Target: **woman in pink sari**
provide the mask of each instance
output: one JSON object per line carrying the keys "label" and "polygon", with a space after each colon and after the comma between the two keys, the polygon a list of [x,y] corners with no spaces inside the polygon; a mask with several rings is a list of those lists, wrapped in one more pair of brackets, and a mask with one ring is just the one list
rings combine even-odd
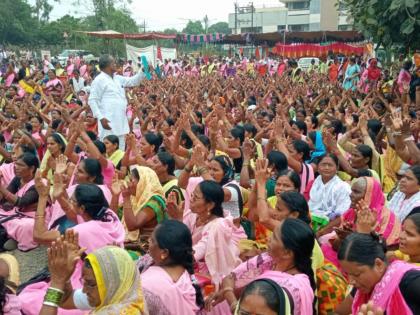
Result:
{"label": "woman in pink sari", "polygon": [[352,192],[350,196],[351,202],[351,208],[344,213],[341,219],[342,221],[340,228],[337,228],[331,236],[330,240],[321,246],[325,259],[337,266],[340,270],[341,267],[337,258],[337,251],[341,243],[347,235],[353,231],[361,231],[365,228],[364,223],[357,220],[358,213],[361,218],[365,212],[371,213],[371,217],[373,226],[369,227],[367,232],[374,231],[380,234],[386,240],[386,244],[389,246],[398,244],[399,236],[401,229],[401,224],[398,219],[392,211],[385,207],[385,198],[379,182],[375,179],[371,177],[361,177],[352,184]]}
{"label": "woman in pink sari", "polygon": [[385,253],[385,243],[378,235],[373,233],[369,234],[353,233],[344,240],[338,253],[338,257],[343,268],[350,278],[350,283],[354,286],[353,290],[340,307],[338,314],[349,314],[358,315],[361,310],[361,306],[370,302],[374,308],[378,308],[390,315],[396,314],[401,315],[407,315],[420,314],[420,302],[418,293],[420,292],[420,269],[414,265],[399,261],[395,261],[389,264],[387,261]]}
{"label": "woman in pink sari", "polygon": [[301,220],[287,218],[273,232],[268,248],[268,252],[255,257],[243,263],[233,270],[231,274],[223,279],[221,290],[213,297],[214,301],[211,299],[205,303],[211,304],[224,299],[230,304],[233,311],[236,308],[237,300],[236,294],[252,281],[258,279],[270,279],[274,281],[284,289],[292,297],[295,315],[304,314],[315,314],[314,292],[316,288],[314,275],[311,264],[311,258],[315,240],[315,235],[309,226]]}
{"label": "woman in pink sari", "polygon": [[[58,228],[59,231],[63,232],[66,228],[73,227],[77,222],[75,217],[70,212],[68,217],[66,208],[68,196],[72,196],[76,188],[80,184],[95,184],[101,189],[108,203],[110,204],[112,196],[108,186],[104,185],[104,180],[102,174],[100,163],[96,159],[86,158],[79,163],[70,181],[66,190],[63,182],[63,178],[55,176],[53,196],[55,200],[51,207],[51,217],[47,221],[49,222],[48,227],[49,229]],[[41,243],[43,242],[42,237],[38,235],[37,241]],[[57,170],[64,161],[59,161]]]}
{"label": "woman in pink sari", "polygon": [[[79,242],[80,248],[85,248],[87,254],[105,246],[115,244],[122,247],[125,235],[124,227],[114,212],[108,208],[108,203],[101,189],[96,184],[82,184],[77,186],[72,196],[69,196],[66,207],[69,213],[74,213],[76,218],[77,225],[72,228],[74,232],[79,235]],[[62,235],[58,230],[47,230],[45,219],[46,214],[45,210],[49,195],[50,188],[41,182],[38,176],[36,182],[37,189],[40,196],[36,216],[34,235],[37,237],[41,235],[45,243],[52,242]],[[20,293],[19,297],[22,303],[22,309],[25,314],[30,315],[38,315],[42,306],[43,298],[48,287],[48,282],[38,282],[28,286]],[[78,289],[82,289],[81,277],[83,262],[79,261],[73,274],[70,280],[73,288]],[[85,314],[82,311],[58,309],[58,314],[75,315]]]}
{"label": "woman in pink sari", "polygon": [[48,76],[49,80],[46,84],[45,89],[45,94],[47,95],[51,95],[54,97],[60,97],[64,96],[64,88],[63,84],[57,77],[54,71],[53,70],[49,70],[48,72]]}
{"label": "woman in pink sari", "polygon": [[196,281],[194,276],[192,240],[191,233],[186,225],[181,222],[174,220],[166,220],[156,227],[149,241],[149,255],[144,256],[139,260],[138,265],[141,272],[141,279],[142,287],[148,309],[150,314],[159,315],[194,315],[204,306],[204,302],[200,287]]}
{"label": "woman in pink sari", "polygon": [[412,67],[412,63],[411,61],[408,61],[404,62],[402,69],[401,69],[397,79],[397,83],[399,91],[401,95],[404,93],[404,90],[408,89],[411,79],[410,68]]}
{"label": "woman in pink sari", "polygon": [[223,278],[231,272],[234,268],[240,264],[239,254],[238,241],[235,237],[236,228],[231,217],[224,217],[224,213],[222,207],[224,193],[222,187],[214,181],[205,180],[199,183],[191,197],[190,204],[190,210],[184,216],[183,221],[190,229],[192,234],[194,255],[196,263],[195,270],[203,278],[210,278],[212,283],[217,287]]}
{"label": "woman in pink sari", "polygon": [[13,63],[9,63],[7,70],[7,71],[5,74],[5,87],[8,88],[12,85],[16,78],[17,77],[14,69],[14,65]]}
{"label": "woman in pink sari", "polygon": [[0,194],[2,198],[0,202],[0,218],[1,226],[6,230],[9,240],[5,239],[1,240],[1,245],[10,250],[15,249],[17,245],[20,250],[26,251],[38,247],[34,241],[32,235],[36,205],[38,201],[38,194],[34,185],[34,179],[35,173],[39,165],[39,161],[37,157],[30,153],[25,153],[17,159],[15,166],[15,176],[7,187],[0,185]]}

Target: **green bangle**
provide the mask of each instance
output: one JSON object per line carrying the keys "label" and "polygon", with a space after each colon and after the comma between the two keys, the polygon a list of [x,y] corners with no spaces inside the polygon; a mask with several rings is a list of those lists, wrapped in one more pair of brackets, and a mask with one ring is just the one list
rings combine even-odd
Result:
{"label": "green bangle", "polygon": [[[46,305],[52,306],[57,308],[60,303],[64,294],[64,291],[54,288],[50,287],[47,291],[44,298],[44,302],[45,306]],[[45,303],[49,303],[47,304],[45,304]]]}

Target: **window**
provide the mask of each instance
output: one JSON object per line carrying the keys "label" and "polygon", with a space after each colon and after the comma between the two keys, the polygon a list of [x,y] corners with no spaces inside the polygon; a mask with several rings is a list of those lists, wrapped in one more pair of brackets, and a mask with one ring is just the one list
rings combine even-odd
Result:
{"label": "window", "polygon": [[262,27],[258,26],[259,27],[256,26],[252,27],[247,27],[241,28],[241,33],[262,33]]}
{"label": "window", "polygon": [[288,28],[289,31],[309,31],[309,24],[298,24],[294,25],[289,25]]}
{"label": "window", "polygon": [[287,3],[287,8],[290,10],[305,10],[309,9],[310,2],[308,1],[300,1],[298,2],[293,2]]}
{"label": "window", "polygon": [[351,25],[339,25],[338,28],[339,31],[348,31],[353,30],[353,26]]}
{"label": "window", "polygon": [[285,25],[278,25],[277,27],[277,31],[284,31],[286,27]]}

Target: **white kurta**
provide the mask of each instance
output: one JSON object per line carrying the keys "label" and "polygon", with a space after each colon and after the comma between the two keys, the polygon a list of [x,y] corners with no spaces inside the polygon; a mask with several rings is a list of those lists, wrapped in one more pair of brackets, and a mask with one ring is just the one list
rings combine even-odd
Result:
{"label": "white kurta", "polygon": [[336,175],[330,181],[324,184],[320,175],[316,178],[310,191],[310,199],[308,203],[311,214],[319,216],[327,216],[331,220],[341,215],[350,208],[351,202],[350,198],[351,190],[350,185],[343,181]]}
{"label": "white kurta", "polygon": [[[98,124],[99,138],[102,139],[106,136],[109,135],[123,136],[129,133],[128,119],[126,114],[127,102],[125,91],[125,87],[130,87],[137,86],[145,76],[141,71],[132,77],[127,77],[116,75],[112,77],[102,71],[94,80],[92,83],[88,103],[93,112],[93,116],[98,119]],[[109,119],[111,130],[105,130],[99,121],[103,118]]]}

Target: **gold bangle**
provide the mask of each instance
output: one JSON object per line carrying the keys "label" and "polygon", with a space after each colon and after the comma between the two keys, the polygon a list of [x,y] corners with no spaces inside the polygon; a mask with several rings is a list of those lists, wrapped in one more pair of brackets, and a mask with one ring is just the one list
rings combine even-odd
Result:
{"label": "gold bangle", "polygon": [[261,197],[257,197],[257,200],[261,200],[266,201],[268,200],[264,197],[265,198]]}

